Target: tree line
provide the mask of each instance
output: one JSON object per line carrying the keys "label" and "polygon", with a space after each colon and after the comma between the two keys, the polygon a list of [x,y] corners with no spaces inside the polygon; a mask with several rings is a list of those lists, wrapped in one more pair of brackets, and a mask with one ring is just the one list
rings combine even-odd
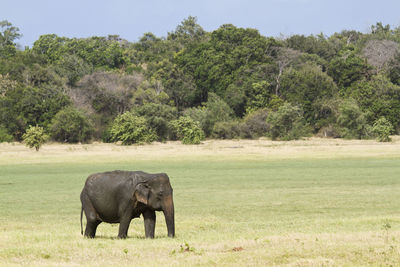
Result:
{"label": "tree line", "polygon": [[117,35],[110,35],[106,37],[68,38],[50,34],[40,36],[30,48],[18,49],[16,41],[22,36],[18,28],[7,21],[0,21],[0,142],[21,141],[36,132],[55,141],[72,143],[96,140],[128,144],[181,139],[184,143],[198,143],[205,138],[255,138],[267,136],[273,139],[288,140],[314,135],[337,138],[375,138],[388,142],[390,134],[399,134],[400,124],[400,27],[395,28],[379,23],[372,25],[368,34],[348,29],[332,35],[294,35],[283,38],[265,37],[258,30],[226,24],[211,32],[205,31],[191,15],[163,38],[147,32],[136,42],[130,42]]}

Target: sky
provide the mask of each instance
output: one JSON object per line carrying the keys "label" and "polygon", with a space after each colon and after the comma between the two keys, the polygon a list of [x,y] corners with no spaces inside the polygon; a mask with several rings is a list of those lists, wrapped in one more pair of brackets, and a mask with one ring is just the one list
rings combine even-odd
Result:
{"label": "sky", "polygon": [[22,36],[17,42],[23,47],[32,45],[42,34],[56,34],[60,36],[80,38],[94,36],[106,36],[110,34],[116,34],[129,41],[137,42],[144,33],[151,32],[159,37],[166,37],[168,33],[175,30],[176,26],[189,16],[197,16],[197,22],[207,31],[215,30],[224,24],[232,24],[238,27],[258,29],[263,36],[284,37],[296,34],[302,34],[306,35],[323,33],[328,36],[334,33],[344,30],[357,30],[363,32],[369,32],[370,26],[378,22],[396,27],[400,26],[400,0],[252,0],[199,0],[195,1],[185,0],[0,0],[0,21],[7,20],[20,29]]}

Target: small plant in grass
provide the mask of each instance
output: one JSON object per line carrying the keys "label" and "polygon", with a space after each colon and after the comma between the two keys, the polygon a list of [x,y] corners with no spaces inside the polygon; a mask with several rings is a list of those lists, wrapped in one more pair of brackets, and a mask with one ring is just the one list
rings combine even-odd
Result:
{"label": "small plant in grass", "polygon": [[389,136],[393,131],[393,127],[391,123],[385,117],[381,117],[374,122],[372,129],[373,133],[377,136],[377,140],[381,142],[387,142],[391,141],[390,137]]}
{"label": "small plant in grass", "polygon": [[48,138],[48,136],[44,133],[44,129],[42,127],[36,126],[29,126],[29,127],[26,132],[23,136],[23,140],[28,147],[32,148],[34,147],[38,152],[43,143],[45,143]]}
{"label": "small plant in grass", "polygon": [[184,245],[180,245],[180,250],[181,254],[183,252],[195,252],[195,248],[191,246],[186,242],[184,242]]}
{"label": "small plant in grass", "polygon": [[176,120],[170,122],[170,126],[175,132],[178,139],[182,141],[183,144],[200,144],[201,141],[204,140],[205,136],[203,130],[200,128],[199,123],[190,118],[190,117],[183,116]]}

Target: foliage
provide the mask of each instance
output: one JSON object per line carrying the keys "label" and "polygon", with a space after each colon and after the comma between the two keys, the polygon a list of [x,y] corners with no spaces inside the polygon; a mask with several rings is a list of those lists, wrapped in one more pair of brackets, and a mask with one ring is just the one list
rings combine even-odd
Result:
{"label": "foliage", "polygon": [[322,99],[329,99],[334,97],[337,93],[337,87],[331,78],[318,67],[306,65],[298,70],[292,69],[283,74],[281,84],[281,90],[282,96],[286,101],[299,106],[304,112],[304,117],[309,124],[314,126],[318,124],[318,114],[321,108],[319,104]]}
{"label": "foliage", "polygon": [[37,125],[49,129],[52,120],[61,109],[71,105],[89,116],[94,128],[92,136],[95,140],[111,141],[111,124],[118,115],[131,111],[138,117],[143,117],[150,128],[154,130],[159,141],[176,139],[168,124],[180,115],[188,116],[197,121],[207,137],[234,138],[256,138],[270,131],[265,122],[248,120],[249,116],[263,109],[275,113],[287,102],[302,109],[303,117],[302,124],[316,134],[353,137],[368,136],[369,126],[360,132],[337,117],[344,118],[344,108],[339,112],[339,104],[352,98],[363,116],[348,117],[362,119],[370,126],[383,115],[393,126],[395,134],[400,132],[400,27],[394,28],[379,22],[372,26],[369,33],[347,30],[327,36],[322,33],[317,35],[293,35],[286,38],[276,38],[264,36],[256,29],[242,28],[229,24],[221,25],[218,29],[208,32],[199,25],[196,17],[189,16],[164,37],[147,32],[136,42],[127,41],[117,35],[93,36],[86,38],[69,38],[50,33],[41,35],[31,48],[17,49],[16,41],[21,35],[18,28],[5,20],[0,22],[0,123],[5,132],[19,142],[28,125]]}
{"label": "foliage", "polygon": [[400,123],[400,118],[398,115],[400,111],[400,86],[391,83],[389,79],[380,74],[379,75],[375,75],[369,80],[363,80],[356,83],[351,87],[348,96],[356,100],[361,109],[366,112],[368,124],[371,124],[382,116],[389,120],[392,125],[398,126]]}
{"label": "foliage", "polygon": [[212,135],[212,137],[220,139],[230,139],[239,138],[241,135],[241,130],[240,123],[237,121],[223,121],[219,122],[216,122],[213,128]]}
{"label": "foliage", "polygon": [[114,142],[122,142],[123,145],[139,144],[146,143],[150,143],[158,139],[155,130],[149,127],[148,123],[144,117],[135,115],[131,112],[126,112],[117,116],[113,122],[110,130],[111,140]]}
{"label": "foliage", "polygon": [[273,141],[279,138],[281,140],[289,140],[298,139],[304,136],[307,136],[309,131],[304,121],[303,112],[300,108],[289,103],[285,103],[284,105],[280,106],[276,112],[271,112],[267,117],[266,121],[269,125],[270,129],[270,135]]}
{"label": "foliage", "polygon": [[370,135],[370,127],[367,123],[367,114],[362,111],[354,99],[349,98],[344,100],[339,106],[339,113],[337,117],[337,123],[340,128],[341,137],[349,139],[357,139],[368,138]]}
{"label": "foliage", "polygon": [[391,140],[389,136],[393,131],[393,127],[391,123],[384,117],[382,117],[377,120],[374,123],[372,127],[372,131],[377,137],[378,141],[383,142],[387,142]]}
{"label": "foliage", "polygon": [[240,137],[245,138],[253,139],[254,138],[258,138],[267,134],[269,130],[269,126],[266,122],[267,116],[268,118],[269,110],[267,109],[261,109],[250,113],[245,116],[239,126],[240,128]]}
{"label": "foliage", "polygon": [[61,76],[65,77],[68,81],[66,82],[68,86],[76,86],[78,81],[84,76],[90,74],[92,71],[92,66],[81,58],[75,55],[64,55],[57,63],[56,68],[56,72]]}
{"label": "foliage", "polygon": [[175,107],[172,107],[168,105],[159,103],[147,103],[143,105],[132,108],[132,112],[136,114],[145,118],[148,123],[150,128],[154,129],[159,141],[164,141],[172,138],[171,130],[168,125],[170,121],[174,120],[178,117],[178,113]]}
{"label": "foliage", "polygon": [[357,55],[353,48],[349,47],[339,53],[329,64],[328,73],[333,79],[342,91],[356,81],[360,80],[368,76],[368,73],[371,67],[367,64],[366,60]]}
{"label": "foliage", "polygon": [[232,109],[219,97],[214,93],[210,93],[208,97],[208,101],[204,103],[202,107],[188,109],[184,111],[185,115],[190,117],[194,120],[199,122],[201,128],[204,132],[206,136],[210,136],[214,127],[215,123],[220,122],[229,121],[233,115]]}
{"label": "foliage", "polygon": [[175,132],[178,139],[182,141],[183,144],[200,144],[201,141],[204,140],[204,133],[202,129],[200,128],[199,123],[195,121],[189,117],[185,116],[183,116],[178,119],[170,122],[170,126]]}
{"label": "foliage", "polygon": [[0,143],[5,142],[12,142],[13,140],[13,136],[8,133],[7,129],[3,127],[0,124]]}
{"label": "foliage", "polygon": [[175,32],[169,32],[167,39],[179,44],[178,50],[188,46],[193,45],[202,41],[206,38],[206,33],[202,27],[197,23],[197,18],[190,16],[182,21],[180,25],[177,26]]}
{"label": "foliage", "polygon": [[26,131],[26,133],[22,136],[23,140],[28,147],[32,148],[34,147],[36,151],[39,151],[40,147],[45,143],[48,138],[48,137],[45,133],[43,128],[39,126],[29,126],[29,127]]}
{"label": "foliage", "polygon": [[20,38],[22,36],[19,32],[19,28],[14,26],[9,22],[6,20],[2,20],[4,21],[0,21],[0,29],[1,27],[0,34],[0,58],[9,58],[15,56],[16,52],[16,46],[14,42],[15,40]]}
{"label": "foliage", "polygon": [[61,142],[72,143],[84,143],[89,142],[91,138],[94,130],[91,122],[87,116],[83,112],[78,110],[73,107],[66,107],[57,113],[52,120],[50,128],[51,136],[54,140]]}
{"label": "foliage", "polygon": [[69,97],[62,93],[62,89],[52,85],[46,85],[39,87],[34,87],[19,85],[12,89],[7,91],[4,97],[0,98],[0,123],[10,131],[17,140],[20,140],[28,125],[38,125],[47,128],[51,122],[52,118],[64,107],[70,104]]}

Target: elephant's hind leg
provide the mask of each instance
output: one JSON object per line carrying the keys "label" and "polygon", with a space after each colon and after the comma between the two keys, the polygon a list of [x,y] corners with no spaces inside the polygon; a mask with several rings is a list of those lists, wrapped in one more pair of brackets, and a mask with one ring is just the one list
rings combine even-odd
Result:
{"label": "elephant's hind leg", "polygon": [[102,222],[99,220],[95,220],[97,221],[88,221],[86,227],[85,232],[85,236],[89,238],[94,238],[96,234],[97,226]]}
{"label": "elephant's hind leg", "polygon": [[81,195],[81,199],[84,211],[87,221],[87,222],[84,235],[89,238],[94,238],[96,233],[97,227],[101,222],[98,218],[98,217],[97,213],[90,200],[85,194]]}

